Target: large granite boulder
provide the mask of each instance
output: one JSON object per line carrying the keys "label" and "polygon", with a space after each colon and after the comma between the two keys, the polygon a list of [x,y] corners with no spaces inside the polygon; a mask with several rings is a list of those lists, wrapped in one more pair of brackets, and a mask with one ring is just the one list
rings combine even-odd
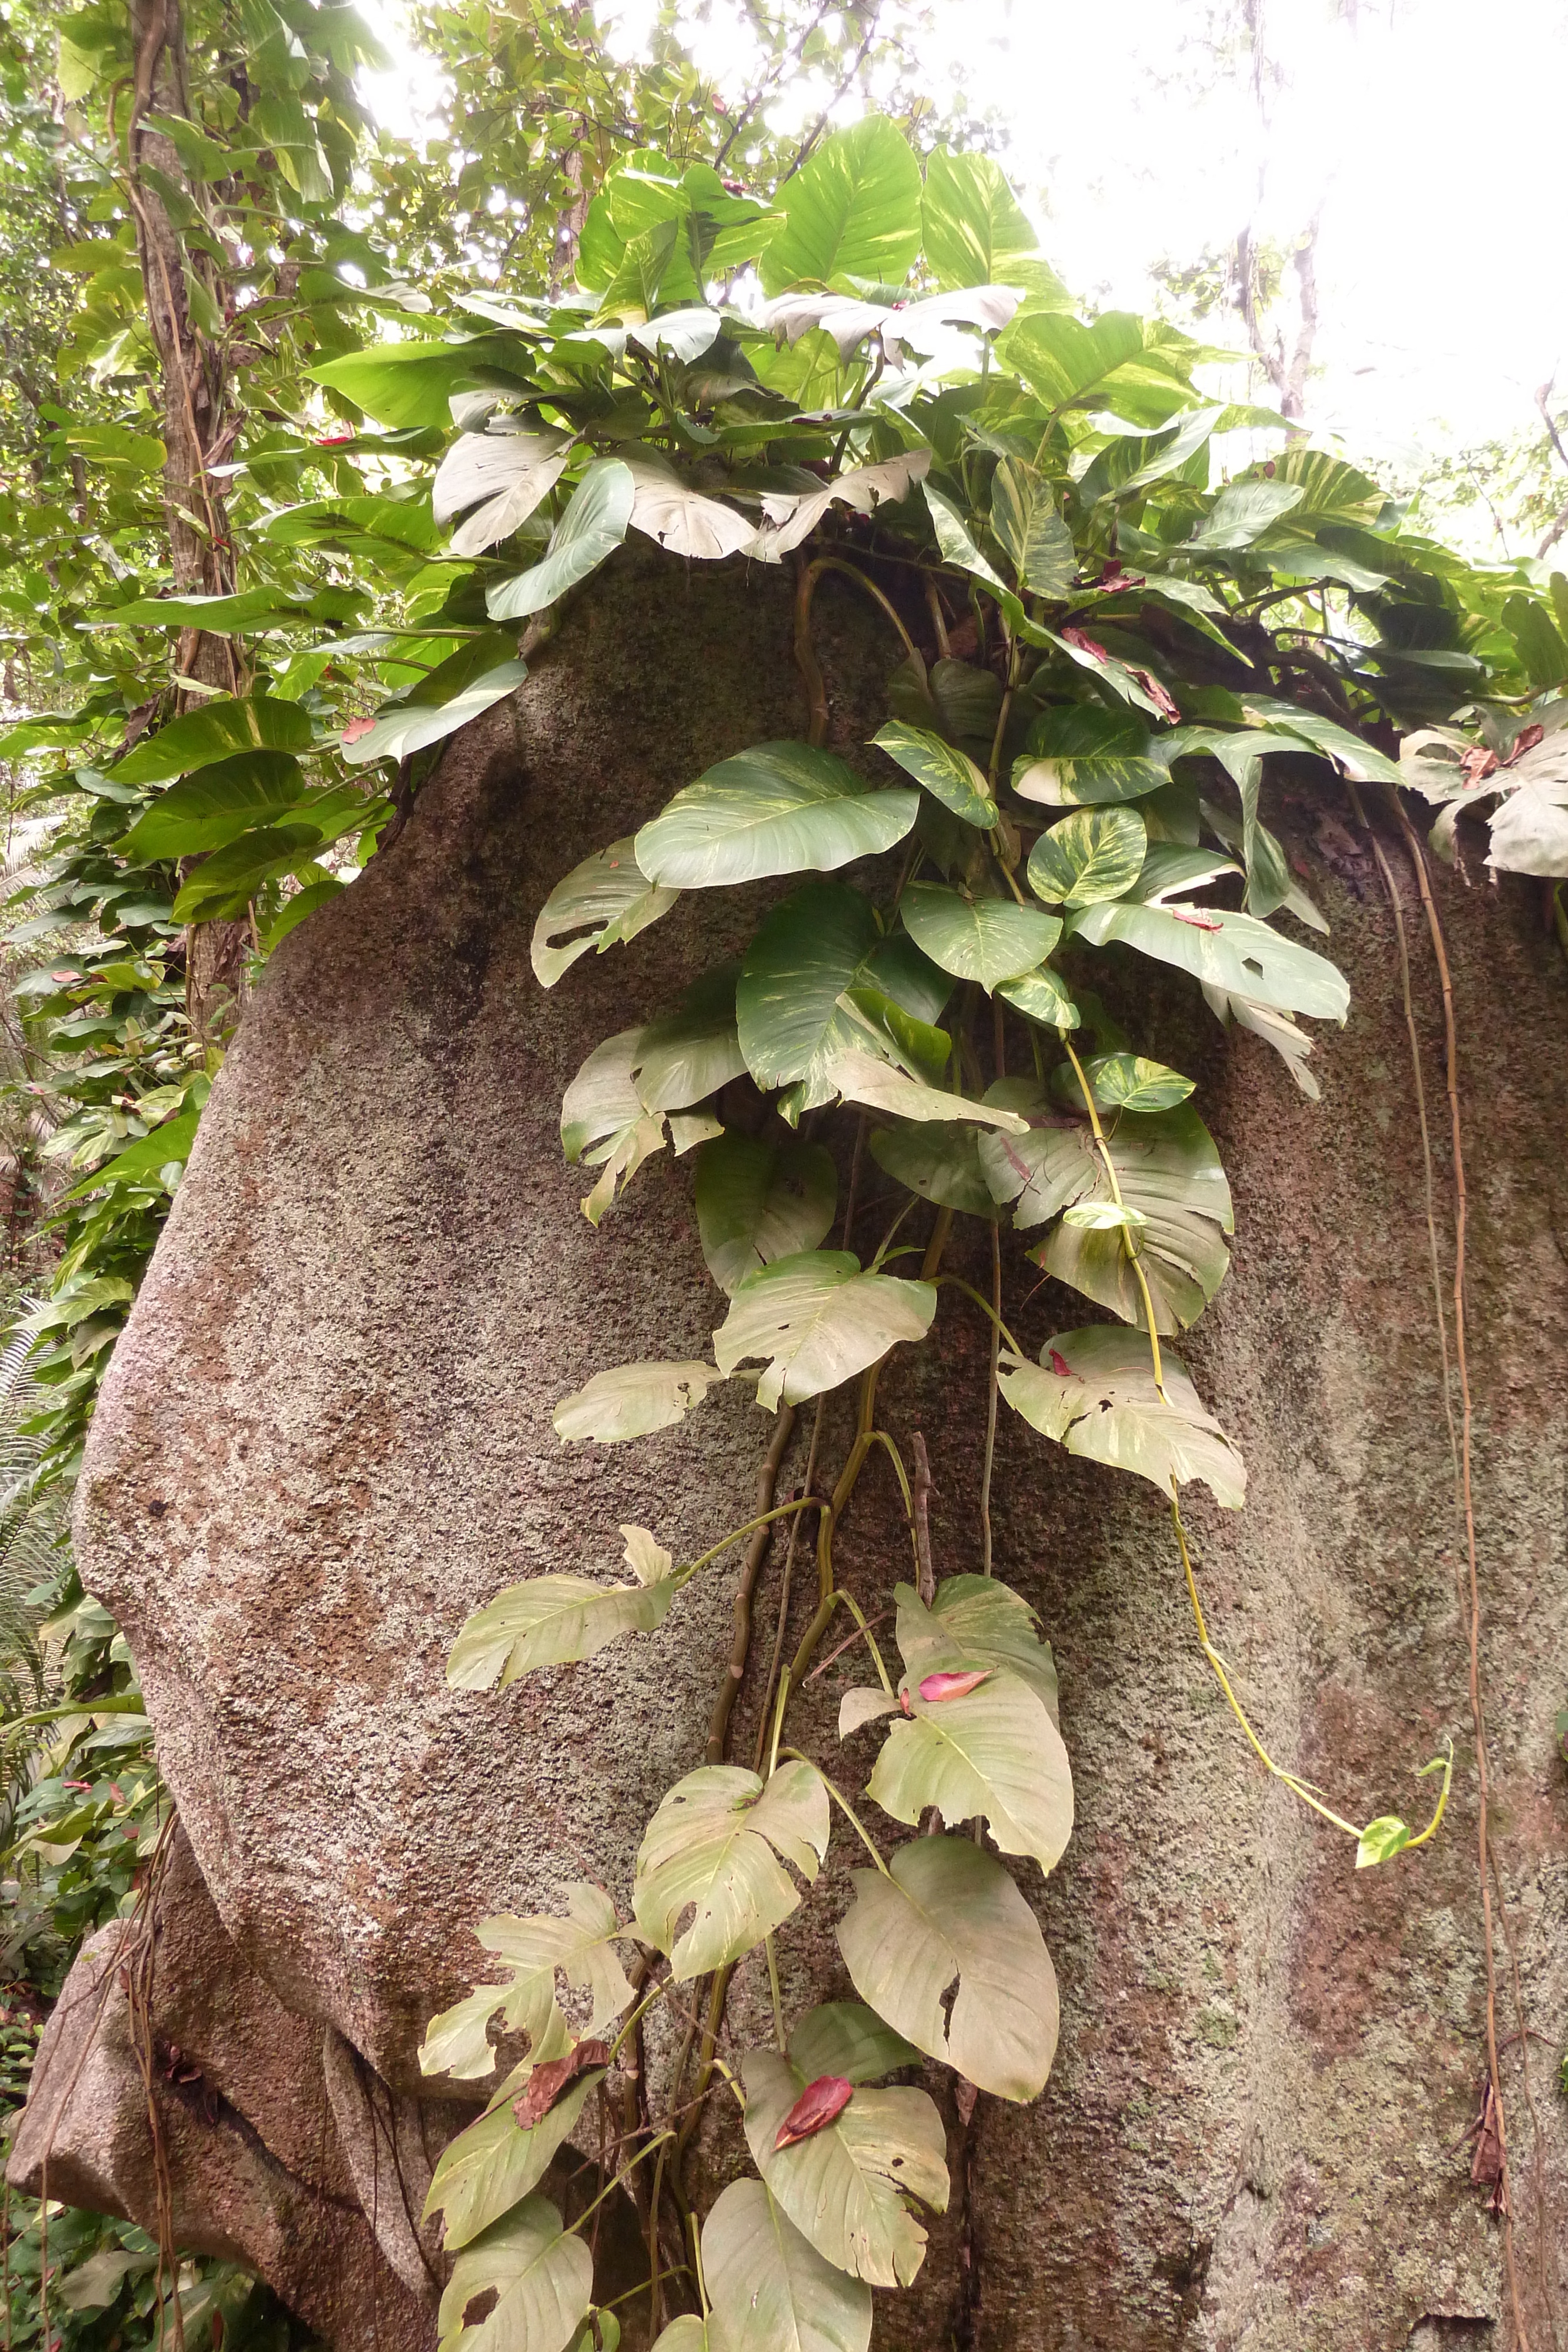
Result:
{"label": "large granite boulder", "polygon": [[[295,2022],[214,2079],[269,2151],[326,2097],[343,2151],[329,2189],[370,2209],[350,2082],[431,2153],[452,2125],[452,2086],[423,2080],[414,2056],[426,2019],[483,1968],[471,1925],[586,1874],[625,1898],[639,1828],[664,1785],[699,1760],[728,1648],[735,1560],[694,1584],[660,1633],[496,1697],[449,1692],[444,1654],[471,1609],[529,1571],[613,1564],[629,1519],[689,1558],[745,1515],[771,1425],[742,1395],[719,1391],[684,1426],[625,1449],[562,1448],[551,1408],[603,1364],[702,1352],[721,1303],[704,1276],[685,1169],[655,1161],[596,1234],[556,1137],[559,1094],[591,1044],[674,997],[687,973],[743,935],[736,907],[686,898],[663,924],[541,994],[528,965],[533,918],[553,881],[719,755],[803,727],[785,582],[630,561],[570,616],[516,703],[455,742],[396,843],[273,960],[224,1075],[95,1419],[77,1524],[84,1575],[127,1630],[223,1949]],[[1078,1828],[1054,1877],[1030,1882],[1061,1981],[1062,2044],[1042,2100],[951,2116],[956,2200],[915,2292],[882,2302],[883,2341],[905,2347],[1385,2352],[1507,2343],[1498,2222],[1470,2176],[1486,2004],[1459,1529],[1440,1387],[1419,1139],[1391,911],[1365,838],[1325,776],[1284,824],[1330,913],[1354,1007],[1319,1052],[1324,1100],[1308,1104],[1260,1040],[1222,1033],[1176,981],[1152,980],[1152,1041],[1197,1077],[1239,1204],[1234,1270],[1186,1353],[1251,1473],[1245,1513],[1191,1507],[1210,1627],[1273,1747],[1357,1819],[1427,1801],[1414,1773],[1449,1733],[1460,1759],[1448,1823],[1422,1853],[1372,1873],[1253,1763],[1196,1646],[1166,1520],[1152,1490],[1060,1454],[1003,1414],[995,1504],[997,1565],[1038,1606],[1058,1655]],[[1436,881],[1453,961],[1469,1145],[1470,1358],[1494,1821],[1531,2042],[1520,2038],[1504,1947],[1498,1989],[1521,2292],[1536,2312],[1558,2265],[1565,2140],[1552,2078],[1567,2000],[1568,1789],[1552,1725],[1568,1693],[1567,978],[1531,886],[1441,873]],[[988,1342],[977,1314],[946,1292],[936,1354],[894,1356],[881,1390],[888,1426],[929,1444],[938,1572],[974,1568]],[[870,730],[896,646],[828,584],[818,609],[838,740],[851,751]],[[1450,1224],[1438,994],[1408,856],[1381,819],[1410,938],[1444,1234]],[[870,1599],[901,1575],[907,1549],[889,1475],[865,1478],[838,1546],[841,1570]],[[117,2131],[105,2097],[78,2121],[72,2193],[135,2201],[84,2145]],[[830,1937],[785,1939],[787,1995],[842,1985]],[[1082,1309],[1009,1276],[1008,1308],[1033,1345]],[[377,2201],[379,2259],[419,2304],[417,2233]],[[177,2038],[204,2070],[227,2029],[200,1979]],[[841,1668],[815,1684],[804,1731],[829,1756]],[[988,1237],[960,1223],[948,1262],[988,1281]],[[748,1963],[730,2004],[742,2039],[767,1997]],[[212,2221],[307,2307],[263,2242]],[[737,1712],[734,1754],[749,1759],[758,1672]],[[1544,2146],[1533,2145],[1521,2086],[1529,2049]],[[852,1853],[834,1852],[828,1912],[842,1906]],[[803,1475],[804,1427],[781,1475]],[[760,1602],[771,1630],[778,1550]]]}

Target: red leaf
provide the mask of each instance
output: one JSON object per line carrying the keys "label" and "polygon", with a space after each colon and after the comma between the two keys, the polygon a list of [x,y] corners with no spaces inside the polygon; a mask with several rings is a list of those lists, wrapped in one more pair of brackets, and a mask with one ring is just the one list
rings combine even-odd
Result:
{"label": "red leaf", "polygon": [[1162,717],[1173,721],[1179,720],[1181,715],[1179,707],[1162,681],[1145,667],[1134,667],[1133,674],[1142,684]]}
{"label": "red leaf", "polygon": [[1172,906],[1164,909],[1175,919],[1190,926],[1206,931],[1216,932],[1223,930],[1223,924],[1218,919],[1197,910],[1187,910]]}
{"label": "red leaf", "polygon": [[608,2044],[599,2039],[579,2042],[566,2057],[536,2066],[522,2094],[514,2103],[514,2114],[518,2124],[525,2131],[534,2128],[544,2119],[580,2072],[608,2064],[610,2054]]}
{"label": "red leaf", "polygon": [[1052,1348],[1050,1351],[1051,1367],[1053,1372],[1060,1377],[1068,1378],[1073,1377],[1071,1368],[1056,1349]]}
{"label": "red leaf", "polygon": [[1496,754],[1489,749],[1478,746],[1465,754],[1460,763],[1467,787],[1474,787],[1496,772],[1500,764]]}
{"label": "red leaf", "polygon": [[1109,594],[1124,593],[1145,584],[1145,575],[1131,574],[1124,571],[1118,561],[1113,560],[1107,562],[1095,584],[1100,593]]}
{"label": "red leaf", "polygon": [[1071,627],[1065,627],[1059,633],[1064,641],[1102,662],[1109,663],[1111,657],[1103,646],[1082,632]]}
{"label": "red leaf", "polygon": [[960,1672],[939,1672],[927,1676],[920,1684],[920,1696],[928,1703],[936,1703],[958,1698],[967,1695],[988,1678],[988,1670],[970,1670]]}
{"label": "red leaf", "polygon": [[832,2123],[850,2102],[854,2085],[845,2078],[825,2075],[808,2085],[779,2126],[774,2143],[776,2152],[811,2137]]}
{"label": "red leaf", "polygon": [[340,740],[346,744],[358,740],[369,732],[376,723],[372,718],[367,716],[352,719],[343,729]]}
{"label": "red leaf", "polygon": [[353,442],[357,436],[352,431],[317,438],[314,446],[328,448],[346,445]]}
{"label": "red leaf", "polygon": [[1510,768],[1521,758],[1543,740],[1545,730],[1541,723],[1532,723],[1521,730],[1502,764]]}

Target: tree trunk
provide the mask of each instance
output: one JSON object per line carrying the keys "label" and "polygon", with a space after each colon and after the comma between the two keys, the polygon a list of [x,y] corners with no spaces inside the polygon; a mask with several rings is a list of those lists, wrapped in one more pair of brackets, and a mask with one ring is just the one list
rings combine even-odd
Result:
{"label": "tree trunk", "polygon": [[[550,1425],[556,1402],[609,1364],[701,1355],[725,1304],[704,1276],[686,1171],[657,1157],[596,1234],[556,1135],[560,1092],[591,1045],[663,1006],[741,934],[728,898],[689,892],[660,924],[541,994],[528,962],[530,926],[551,884],[719,756],[805,729],[786,581],[704,571],[626,557],[566,619],[520,698],[521,761],[501,710],[456,743],[394,846],[280,949],[219,1085],[94,1418],[76,1527],[84,1580],[126,1630],[225,1952],[301,2026],[242,2043],[193,1993],[177,2039],[264,2144],[287,2095],[352,2136],[337,2036],[389,2118],[420,2113],[437,2145],[450,2098],[487,2091],[422,2078],[415,2055],[425,2020],[487,1969],[470,1930],[491,1911],[559,1908],[566,1878],[601,1879],[625,1910],[640,1829],[668,1782],[699,1762],[733,1643],[737,1554],[691,1584],[659,1633],[490,1696],[448,1689],[444,1661],[464,1617],[504,1584],[547,1567],[613,1573],[629,1521],[689,1559],[747,1514],[772,1423],[734,1388],[635,1445],[562,1449]],[[1260,1040],[1217,1028],[1188,983],[1131,958],[1119,982],[1147,1045],[1196,1077],[1237,1199],[1234,1268],[1185,1353],[1251,1473],[1246,1510],[1190,1509],[1211,1633],[1273,1749],[1358,1820],[1424,1806],[1416,1769],[1451,1736],[1459,1761],[1447,1822],[1425,1850],[1372,1873],[1254,1763],[1197,1648],[1166,1514],[1145,1485],[1051,1448],[1003,1410],[991,1506],[996,1570],[1034,1603],[1057,1652],[1078,1824],[1057,1872],[1025,1874],[1061,1985],[1062,2041],[1045,2095],[1019,2109],[927,2072],[947,2122],[954,2197],[914,2289],[878,2299],[880,2343],[996,2352],[1415,2352],[1511,2342],[1490,2184],[1471,2185],[1487,2007],[1461,1569],[1396,930],[1371,846],[1327,772],[1282,820],[1354,986],[1349,1026],[1320,1040],[1324,1101],[1308,1104]],[[1551,2084],[1567,1995],[1563,1772],[1552,1733],[1568,1657],[1566,976],[1524,883],[1471,889],[1441,870],[1469,1159],[1469,1349],[1494,1821],[1528,2026],[1519,2039],[1505,1946],[1496,1984],[1520,2286],[1537,2347],[1562,2246],[1535,2200],[1563,2194],[1563,2113]],[[935,1350],[894,1354],[879,1408],[909,1459],[924,1437],[936,1576],[977,1569],[989,1338],[977,1309],[944,1290]],[[57,2193],[109,2195],[142,2093],[67,2098],[74,2056],[65,2024],[45,2044],[16,2169],[30,2184],[55,2103]],[[829,580],[817,622],[838,748],[858,761],[900,646]],[[1411,949],[1443,1251],[1449,1248],[1440,1001],[1404,840],[1375,812]],[[786,2008],[848,1990],[831,1935],[859,1855],[839,1824],[817,1898],[779,1936]],[[874,1615],[911,1561],[892,1473],[878,1459],[838,1538],[841,1573]],[[808,1686],[799,1741],[858,1791],[873,1748],[835,1737],[852,1654]],[[779,1598],[783,1542],[773,1544],[727,1753],[750,1763]],[[1029,1348],[1086,1314],[1011,1255],[1003,1313]],[[727,2018],[737,2049],[769,2034],[768,1980],[758,1954],[736,1973]],[[958,1218],[947,1263],[988,1294],[989,1225]],[[372,2228],[411,2294],[417,2273],[383,2174]],[[301,2290],[287,2252],[259,2231],[240,2242],[287,2295]],[[841,1404],[826,1414],[818,1479],[831,1481],[852,1433]],[[743,2160],[716,2122],[698,2167],[710,2186]],[[803,1479],[812,1414],[800,1414],[780,1490]],[[797,1562],[787,1630],[797,1634],[815,1598]],[[671,2040],[649,2031],[648,2076],[668,2080]],[[853,1118],[825,1123],[847,1179]],[[887,1220],[862,1183],[860,1240]],[[370,2347],[369,2313],[337,2339]],[[1528,2062],[1542,2142],[1521,2095]]]}

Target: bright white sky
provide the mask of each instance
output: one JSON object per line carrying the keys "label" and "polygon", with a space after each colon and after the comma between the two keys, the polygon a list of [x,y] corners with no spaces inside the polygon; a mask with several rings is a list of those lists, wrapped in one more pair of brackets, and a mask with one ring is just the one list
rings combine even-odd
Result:
{"label": "bright white sky", "polygon": [[[1264,0],[1264,47],[1272,72],[1261,120],[1246,52],[1216,50],[1240,7],[1212,0],[929,0],[934,29],[919,42],[920,76],[936,91],[960,83],[973,110],[992,112],[1009,132],[1008,166],[1062,278],[1099,306],[1151,307],[1150,266],[1164,257],[1181,266],[1227,247],[1250,215],[1267,236],[1291,242],[1320,205],[1318,378],[1311,394],[1314,427],[1340,433],[1352,451],[1409,475],[1437,451],[1532,424],[1534,388],[1568,364],[1568,270],[1562,109],[1568,82],[1568,4],[1553,0]],[[747,88],[751,42],[724,0],[713,0],[709,25],[691,33],[701,66],[737,97]],[[411,128],[429,73],[412,58],[366,90],[388,127]],[[600,12],[619,53],[639,49],[653,13],[653,0],[605,0]],[[826,93],[797,87],[770,118],[783,131],[813,119]],[[876,97],[855,92],[838,110],[851,120]],[[388,25],[397,0],[380,0],[371,13]],[[1215,320],[1216,341],[1239,331]]]}

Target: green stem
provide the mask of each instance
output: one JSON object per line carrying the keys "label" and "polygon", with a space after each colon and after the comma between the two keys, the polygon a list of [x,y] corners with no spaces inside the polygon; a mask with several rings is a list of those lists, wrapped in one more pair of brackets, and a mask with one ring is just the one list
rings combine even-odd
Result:
{"label": "green stem", "polygon": [[675,1571],[672,1580],[678,1586],[682,1586],[733,1543],[741,1538],[778,1519],[808,1509],[823,1507],[817,1497],[804,1497],[763,1513],[732,1530],[696,1559]]}
{"label": "green stem", "polygon": [[817,579],[826,572],[831,572],[846,576],[856,583],[878,604],[892,622],[912,659],[919,660],[918,651],[895,607],[874,582],[854,565],[841,558],[824,555],[813,559],[806,576],[813,587]]}
{"label": "green stem", "polygon": [[811,1765],[862,1840],[877,1868],[885,1877],[891,1875],[875,1845],[852,1807],[833,1780],[799,1749],[786,1748],[779,1752],[789,1760],[799,1760]]}
{"label": "green stem", "polygon": [[962,1277],[949,1273],[936,1276],[937,1286],[956,1286],[981,1309],[1015,1354],[1022,1356],[1024,1351],[1009,1327],[980,1292]]}
{"label": "green stem", "polygon": [[[842,1601],[851,1612],[860,1633],[867,1643],[885,1694],[891,1698],[896,1696],[879,1649],[862,1612],[847,1588],[839,1588],[835,1597]],[[913,1513],[913,1504],[911,1499],[907,1506]],[[918,1574],[919,1561],[916,1554],[916,1570]]]}
{"label": "green stem", "polygon": [[770,1932],[764,1939],[777,2044],[780,2054],[785,2053],[787,2045],[775,1941],[774,1936]]}
{"label": "green stem", "polygon": [[651,2140],[609,2181],[578,2219],[569,2225],[565,2234],[574,2234],[580,2231],[604,2200],[629,2177],[644,2158],[674,2137],[673,2131],[666,2129]]}

